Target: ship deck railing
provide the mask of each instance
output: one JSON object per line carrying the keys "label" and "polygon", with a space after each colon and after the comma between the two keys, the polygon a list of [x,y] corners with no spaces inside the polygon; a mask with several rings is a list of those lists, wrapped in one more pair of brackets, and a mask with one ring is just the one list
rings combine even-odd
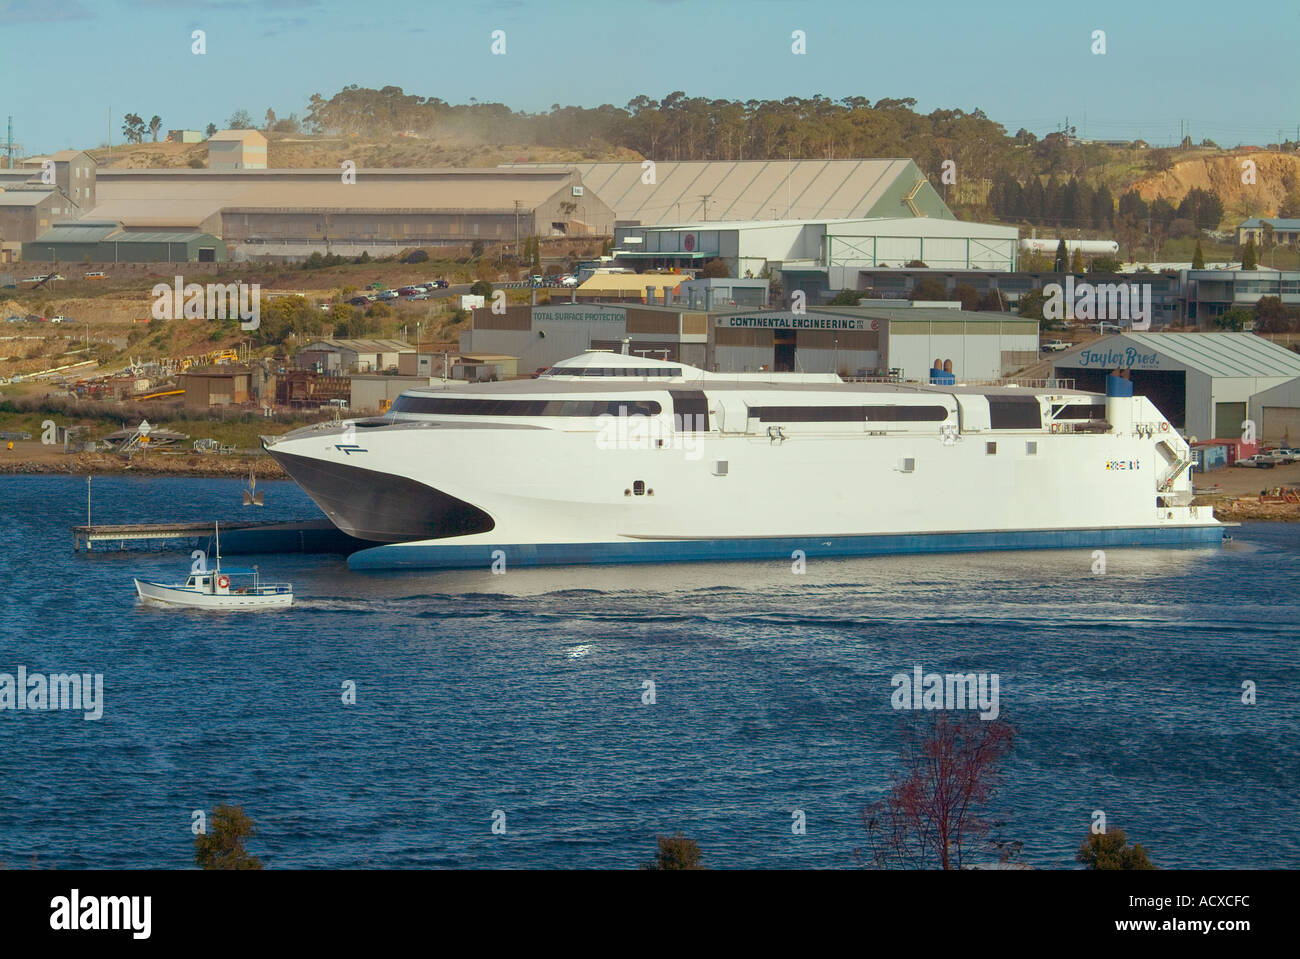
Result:
{"label": "ship deck railing", "polygon": [[[962,380],[950,385],[958,387],[1017,387],[1029,389],[1047,389],[1067,391],[1073,391],[1077,388],[1075,378],[1013,378]],[[841,377],[845,382],[862,383],[880,383],[919,386],[938,386],[942,385],[920,380],[904,379],[898,376],[880,375]]]}

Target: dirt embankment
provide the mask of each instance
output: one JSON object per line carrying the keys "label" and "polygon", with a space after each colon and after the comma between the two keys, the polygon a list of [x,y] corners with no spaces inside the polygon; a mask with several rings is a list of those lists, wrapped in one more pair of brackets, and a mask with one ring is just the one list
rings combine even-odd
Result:
{"label": "dirt embankment", "polygon": [[1222,521],[1240,521],[1249,520],[1279,522],[1300,522],[1300,503],[1290,503],[1271,501],[1267,497],[1251,496],[1226,498],[1213,504],[1215,517]]}
{"label": "dirt embankment", "polygon": [[1199,506],[1213,506],[1216,518],[1225,521],[1257,520],[1264,521],[1300,521],[1300,504],[1278,501],[1281,497],[1260,494],[1275,490],[1289,491],[1292,495],[1300,491],[1300,463],[1291,463],[1267,469],[1232,467],[1196,476],[1196,486],[1199,492],[1194,502]]}
{"label": "dirt embankment", "polygon": [[249,476],[250,472],[259,479],[282,479],[288,476],[273,459],[265,455],[236,455],[150,452],[129,457],[107,452],[81,453],[64,453],[60,447],[43,446],[37,441],[14,442],[14,450],[7,450],[8,443],[0,444],[0,475],[35,475],[46,474],[79,475],[123,474],[237,478]]}
{"label": "dirt embankment", "polygon": [[[1132,186],[1147,203],[1161,197],[1176,205],[1193,189],[1209,190],[1217,194],[1223,202],[1226,212],[1238,211],[1260,216],[1276,216],[1279,207],[1300,182],[1300,156],[1273,152],[1241,152],[1184,160],[1176,163],[1167,171],[1135,182]],[[1254,183],[1242,183],[1244,160],[1251,160],[1254,165]]]}

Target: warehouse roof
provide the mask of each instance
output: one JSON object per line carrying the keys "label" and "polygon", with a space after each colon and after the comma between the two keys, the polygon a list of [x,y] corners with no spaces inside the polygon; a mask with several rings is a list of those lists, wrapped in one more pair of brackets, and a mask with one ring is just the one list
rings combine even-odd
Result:
{"label": "warehouse roof", "polygon": [[51,196],[54,191],[47,190],[43,191],[25,190],[0,191],[0,206],[16,207],[21,206],[35,206]]}
{"label": "warehouse roof", "polygon": [[1279,217],[1265,218],[1253,217],[1241,223],[1240,228],[1260,228],[1267,223],[1275,229],[1292,230],[1300,230],[1300,218],[1283,218]]}
{"label": "warehouse roof", "polygon": [[52,224],[51,228],[37,239],[36,243],[96,243],[104,240],[120,229],[120,224],[116,222],[94,221],[77,221],[73,222]]}
{"label": "warehouse roof", "polygon": [[261,140],[264,144],[266,140],[265,136],[255,129],[231,129],[218,131],[208,141],[231,141],[246,142],[250,140]]}
{"label": "warehouse roof", "polygon": [[1123,334],[1128,338],[1148,348],[1157,350],[1179,362],[1215,376],[1300,376],[1300,355],[1252,333],[1238,332],[1190,332],[1186,333],[1139,333]]}
{"label": "warehouse roof", "polygon": [[644,295],[646,287],[652,286],[659,292],[666,285],[676,290],[684,280],[689,278],[681,274],[595,273],[577,288],[577,293],[633,293]]}
{"label": "warehouse roof", "polygon": [[169,224],[194,226],[222,210],[244,212],[372,211],[377,212],[486,211],[515,213],[516,205],[528,212],[567,187],[573,176],[569,170],[512,171],[493,168],[489,170],[411,169],[399,170],[356,170],[356,183],[343,184],[337,169],[273,170],[118,170],[101,172],[97,179],[97,205],[92,215],[117,219],[129,224]]}
{"label": "warehouse roof", "polygon": [[890,301],[879,301],[880,305],[872,304],[856,306],[821,306],[808,308],[817,312],[881,318],[896,321],[959,322],[1011,322],[1021,324],[1038,324],[1036,320],[1011,313],[996,311],[971,311],[947,308],[900,306]]}
{"label": "warehouse roof", "polygon": [[315,350],[323,346],[332,349],[343,349],[359,353],[382,352],[400,352],[415,349],[412,345],[403,341],[392,339],[321,338],[311,341],[302,350]]}
{"label": "warehouse roof", "polygon": [[91,156],[84,151],[72,149],[66,149],[55,152],[48,158],[54,162],[69,161],[79,157],[84,156],[93,163],[95,162]]}
{"label": "warehouse roof", "polygon": [[653,225],[689,221],[804,219],[808,220],[915,215],[901,195],[925,192],[924,202],[939,216],[949,220],[953,216],[911,159],[707,161],[655,161],[653,184],[642,182],[647,171],[640,161],[561,164],[502,164],[506,169],[553,169],[560,166],[577,171],[587,187],[615,210],[618,218]]}
{"label": "warehouse roof", "polygon": [[1106,348],[1114,343],[1130,342],[1139,347],[1156,351],[1183,365],[1212,376],[1229,377],[1300,376],[1300,355],[1252,333],[1242,332],[1161,332],[1157,333],[1121,333],[1090,342],[1061,355],[1054,361],[1057,366],[1068,365],[1068,358],[1084,349],[1094,351]]}
{"label": "warehouse roof", "polygon": [[185,243],[206,240],[217,240],[212,234],[192,231],[149,231],[125,232],[105,238],[114,243]]}

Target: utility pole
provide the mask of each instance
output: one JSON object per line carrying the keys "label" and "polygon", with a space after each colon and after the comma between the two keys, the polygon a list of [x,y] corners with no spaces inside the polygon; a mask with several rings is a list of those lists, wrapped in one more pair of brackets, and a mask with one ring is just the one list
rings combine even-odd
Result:
{"label": "utility pole", "polygon": [[520,223],[519,219],[520,207],[520,201],[515,199],[514,203],[515,207],[516,227],[516,245],[514,250],[516,261],[518,260],[519,256],[520,232]]}
{"label": "utility pole", "polygon": [[709,197],[710,199],[711,194],[704,194],[699,196],[701,196],[703,203],[703,221],[707,223],[707,204]]}

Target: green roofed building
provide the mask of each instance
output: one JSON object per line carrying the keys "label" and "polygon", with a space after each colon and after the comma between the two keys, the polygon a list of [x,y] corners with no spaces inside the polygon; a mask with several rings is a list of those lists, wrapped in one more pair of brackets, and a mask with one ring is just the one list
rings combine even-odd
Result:
{"label": "green roofed building", "polygon": [[143,262],[153,263],[222,262],[227,261],[227,252],[224,242],[211,234],[184,230],[127,231],[117,221],[79,221],[54,225],[35,240],[23,244],[22,257],[24,261],[100,263]]}

